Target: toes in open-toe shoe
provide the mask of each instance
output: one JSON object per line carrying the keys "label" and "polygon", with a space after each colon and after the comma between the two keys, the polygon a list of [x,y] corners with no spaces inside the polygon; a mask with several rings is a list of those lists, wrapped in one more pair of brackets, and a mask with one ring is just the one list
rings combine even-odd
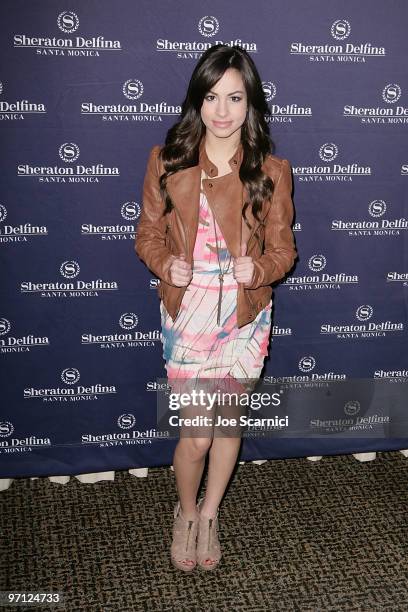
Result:
{"label": "toes in open-toe shoe", "polygon": [[188,572],[193,571],[197,564],[196,551],[196,543],[198,528],[198,515],[196,520],[189,520],[185,519],[181,511],[181,506],[179,501],[174,508],[173,538],[171,548],[171,561],[174,567],[183,571]]}
{"label": "toes in open-toe shoe", "polygon": [[[208,570],[212,570],[218,566],[222,555],[218,535],[218,531],[219,527],[218,522],[218,516],[219,510],[214,518],[207,517],[200,514],[198,527],[197,548],[197,563],[201,569]],[[198,505],[199,507],[202,501],[201,499]]]}

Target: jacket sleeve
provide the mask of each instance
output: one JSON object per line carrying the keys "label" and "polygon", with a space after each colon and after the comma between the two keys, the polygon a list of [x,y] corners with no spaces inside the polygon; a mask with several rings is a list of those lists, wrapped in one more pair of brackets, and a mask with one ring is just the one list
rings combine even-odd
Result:
{"label": "jacket sleeve", "polygon": [[250,284],[243,284],[246,289],[256,289],[261,286],[269,285],[283,277],[292,267],[297,256],[291,224],[293,220],[294,212],[293,204],[291,195],[292,191],[292,183],[291,168],[288,160],[282,158],[281,169],[273,194],[271,205],[265,220],[264,253],[254,260],[254,275]]}
{"label": "jacket sleeve", "polygon": [[142,211],[138,225],[134,247],[136,252],[139,257],[156,276],[162,281],[174,286],[171,280],[169,271],[172,262],[175,257],[165,244],[166,228],[167,223],[166,216],[162,216],[164,208],[164,203],[160,193],[158,159],[158,155],[160,151],[160,145],[155,145],[151,150],[148,160],[143,186],[142,205]]}

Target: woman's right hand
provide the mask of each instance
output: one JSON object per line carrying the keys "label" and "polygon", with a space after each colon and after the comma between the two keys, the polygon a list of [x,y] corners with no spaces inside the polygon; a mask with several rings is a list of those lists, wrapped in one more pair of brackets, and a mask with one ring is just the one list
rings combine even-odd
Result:
{"label": "woman's right hand", "polygon": [[183,253],[177,257],[173,255],[173,261],[171,265],[169,270],[172,283],[177,286],[182,287],[187,286],[190,282],[192,278],[192,269],[190,263],[185,261],[185,254]]}

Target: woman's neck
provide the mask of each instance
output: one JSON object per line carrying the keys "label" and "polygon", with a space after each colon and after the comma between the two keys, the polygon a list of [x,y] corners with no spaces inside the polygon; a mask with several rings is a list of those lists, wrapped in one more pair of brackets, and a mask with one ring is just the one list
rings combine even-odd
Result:
{"label": "woman's neck", "polygon": [[208,157],[217,165],[228,165],[228,162],[234,154],[240,142],[240,134],[232,140],[228,138],[225,139],[215,138],[210,135],[206,134],[205,139],[205,149]]}

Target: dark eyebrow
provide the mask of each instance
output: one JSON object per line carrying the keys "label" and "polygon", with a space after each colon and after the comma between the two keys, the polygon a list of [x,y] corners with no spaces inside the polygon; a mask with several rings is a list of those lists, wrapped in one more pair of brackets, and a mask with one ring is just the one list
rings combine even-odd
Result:
{"label": "dark eyebrow", "polygon": [[[230,96],[236,93],[238,93],[243,94],[244,92],[240,90],[239,90],[232,92],[226,95]],[[217,95],[216,93],[211,90],[207,93],[212,93],[216,95]]]}

